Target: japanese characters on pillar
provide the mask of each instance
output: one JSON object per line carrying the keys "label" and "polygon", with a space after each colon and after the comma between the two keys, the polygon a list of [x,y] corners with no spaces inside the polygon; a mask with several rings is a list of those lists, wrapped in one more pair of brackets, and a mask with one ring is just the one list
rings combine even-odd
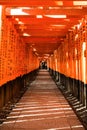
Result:
{"label": "japanese characters on pillar", "polygon": [[74,50],[75,58],[74,63],[75,69],[74,72],[75,70],[74,77],[74,78],[78,80],[79,76],[79,68],[78,55],[78,33],[77,26],[75,26],[74,33],[74,46],[75,46]]}
{"label": "japanese characters on pillar", "polygon": [[86,17],[81,19],[79,24],[76,25],[70,30],[69,31],[66,35],[66,36],[61,43],[57,50],[54,51],[54,55],[50,57],[49,62],[50,60],[50,68],[54,69],[52,70],[56,70],[60,73],[63,74],[68,77],[78,80],[79,80],[87,84],[87,59],[86,61],[87,53],[87,48],[86,50],[87,44],[87,16],[84,16]]}
{"label": "japanese characters on pillar", "polygon": [[86,70],[86,54],[85,56],[86,48],[87,41],[86,38],[86,19],[84,18],[82,22],[82,51],[81,55],[82,59],[82,80],[85,84],[86,82],[86,75],[87,77],[86,73],[87,75]]}
{"label": "japanese characters on pillar", "polygon": [[39,66],[39,62],[37,54],[36,56],[32,49],[30,49],[29,45],[25,43],[21,37],[19,35],[14,25],[14,21],[13,21],[9,18],[6,17],[5,12],[5,6],[0,6],[0,86],[1,86],[7,82],[12,80],[16,78],[17,77],[21,76],[30,72],[38,68]]}
{"label": "japanese characters on pillar", "polygon": [[[6,52],[7,48],[7,24],[5,20],[3,19],[5,19],[4,12],[4,7],[2,6],[0,6],[0,85],[4,84],[7,78],[7,74],[6,76],[7,72],[7,66],[6,68],[7,62],[7,50]],[[6,27],[6,31],[5,29]]]}

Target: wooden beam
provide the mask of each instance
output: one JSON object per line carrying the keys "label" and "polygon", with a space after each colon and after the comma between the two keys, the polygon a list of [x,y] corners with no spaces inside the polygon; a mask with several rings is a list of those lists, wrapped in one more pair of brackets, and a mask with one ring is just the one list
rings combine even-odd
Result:
{"label": "wooden beam", "polygon": [[[36,6],[46,6],[44,7],[53,6],[51,7],[56,6],[75,6],[73,4],[73,0],[68,1],[70,0],[62,0],[64,1],[58,0],[60,1],[54,0],[47,0],[49,1],[45,0],[32,0],[34,1],[29,0],[23,1],[25,0],[0,0],[0,5],[4,5],[13,6],[28,6],[26,7],[30,6],[28,7],[33,6],[31,7]],[[84,2],[86,0],[83,0]],[[82,1],[80,0],[77,1]],[[75,1],[76,0],[74,0],[74,1]],[[79,6],[79,5],[78,4],[78,6]]]}
{"label": "wooden beam", "polygon": [[72,15],[70,16],[77,15],[86,15],[87,13],[87,8],[82,8],[84,9],[50,9],[52,10],[48,9],[24,9],[22,10],[30,15],[44,15],[42,16],[47,15]]}

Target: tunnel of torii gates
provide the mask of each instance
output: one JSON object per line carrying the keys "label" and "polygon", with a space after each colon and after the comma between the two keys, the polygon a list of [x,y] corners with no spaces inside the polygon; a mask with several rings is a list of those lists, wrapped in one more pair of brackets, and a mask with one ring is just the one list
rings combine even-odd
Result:
{"label": "tunnel of torii gates", "polygon": [[46,68],[55,79],[58,82],[62,83],[67,91],[71,92],[83,105],[87,107],[87,61],[86,59],[87,55],[87,51],[86,47],[87,43],[87,1],[61,1],[51,0],[42,2],[39,0],[31,2],[28,0],[24,3],[24,0],[0,0],[0,108],[2,107],[19,92],[22,87],[24,87],[25,83],[27,84],[27,81],[32,80],[29,78],[33,75],[35,75],[37,70],[40,69],[40,62],[44,62],[48,63]]}

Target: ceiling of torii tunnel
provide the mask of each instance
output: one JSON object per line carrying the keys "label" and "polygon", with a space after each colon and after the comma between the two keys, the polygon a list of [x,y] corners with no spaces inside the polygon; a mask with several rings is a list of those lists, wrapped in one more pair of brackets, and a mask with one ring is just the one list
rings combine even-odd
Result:
{"label": "ceiling of torii tunnel", "polygon": [[32,0],[34,1],[29,0],[23,1],[25,0],[0,0],[0,5],[5,5],[6,7],[5,14],[6,12],[6,17],[7,17],[13,21],[14,21],[14,23],[15,27],[20,35],[21,38],[23,38],[24,42],[28,44],[33,47],[34,51],[40,56],[47,56],[51,55],[56,48],[62,43],[64,38],[65,38],[67,33],[72,30],[75,26],[79,27],[81,21],[85,16],[87,13],[87,1],[83,1],[79,0],[80,1],[72,0],[62,0],[64,1],[58,0]]}

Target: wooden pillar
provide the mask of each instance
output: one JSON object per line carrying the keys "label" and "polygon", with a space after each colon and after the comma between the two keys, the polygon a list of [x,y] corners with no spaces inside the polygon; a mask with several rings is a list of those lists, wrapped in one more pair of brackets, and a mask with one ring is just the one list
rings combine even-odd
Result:
{"label": "wooden pillar", "polygon": [[0,87],[0,107],[1,109],[4,105],[4,87],[2,87],[4,86]]}

